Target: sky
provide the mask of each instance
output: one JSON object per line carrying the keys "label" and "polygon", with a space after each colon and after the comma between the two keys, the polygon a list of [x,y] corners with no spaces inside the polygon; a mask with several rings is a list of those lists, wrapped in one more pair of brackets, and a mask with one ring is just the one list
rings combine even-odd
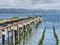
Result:
{"label": "sky", "polygon": [[43,9],[50,10],[51,9],[60,10],[60,0],[0,0],[0,8],[20,8],[33,9]]}

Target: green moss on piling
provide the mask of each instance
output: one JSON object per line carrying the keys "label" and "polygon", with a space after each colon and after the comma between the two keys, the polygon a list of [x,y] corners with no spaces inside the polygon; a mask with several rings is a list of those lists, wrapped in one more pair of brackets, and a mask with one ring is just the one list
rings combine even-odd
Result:
{"label": "green moss on piling", "polygon": [[46,27],[45,28],[43,32],[42,31],[42,36],[40,40],[38,40],[38,45],[42,45],[44,39]]}
{"label": "green moss on piling", "polygon": [[58,38],[57,34],[55,30],[55,26],[53,26],[53,28],[54,36],[56,40],[56,44],[54,45],[58,45],[58,41],[59,43]]}

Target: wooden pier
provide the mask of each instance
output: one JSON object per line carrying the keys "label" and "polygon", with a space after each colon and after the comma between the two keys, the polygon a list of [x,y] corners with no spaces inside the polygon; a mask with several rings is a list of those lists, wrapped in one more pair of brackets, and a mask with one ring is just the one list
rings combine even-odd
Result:
{"label": "wooden pier", "polygon": [[[8,42],[8,45],[9,45],[9,37],[10,37],[9,33],[11,32],[12,37],[12,41],[11,39],[13,45],[16,45],[16,39],[19,41],[20,35],[23,31],[30,31],[30,28],[33,22],[35,26],[36,25],[41,21],[41,17],[39,16],[32,16],[34,17],[29,17],[21,19],[22,20],[17,20],[10,23],[6,24],[6,27],[5,25],[1,26],[0,25],[0,29],[2,32],[1,31],[2,39],[2,44],[5,44],[5,35],[7,30],[8,40],[7,38]],[[29,30],[28,29],[29,27]],[[25,29],[27,30],[24,30]],[[16,37],[17,37],[18,38],[16,38]]]}

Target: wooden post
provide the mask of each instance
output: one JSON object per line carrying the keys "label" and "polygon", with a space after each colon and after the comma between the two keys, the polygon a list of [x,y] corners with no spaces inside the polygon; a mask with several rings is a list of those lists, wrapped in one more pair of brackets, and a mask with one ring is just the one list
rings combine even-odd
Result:
{"label": "wooden post", "polygon": [[13,44],[14,45],[18,44],[16,43],[17,41],[17,34],[18,36],[17,31],[18,33],[17,29],[17,25],[13,25],[15,26],[11,27],[12,31],[12,38],[13,42],[12,40]]}
{"label": "wooden post", "polygon": [[7,28],[8,40],[8,45],[9,45],[9,29]]}
{"label": "wooden post", "polygon": [[12,45],[15,45],[15,32],[16,31],[12,30]]}
{"label": "wooden post", "polygon": [[15,44],[19,43],[18,42],[18,30],[14,30],[15,34]]}
{"label": "wooden post", "polygon": [[13,31],[10,26],[11,34],[11,44],[13,44]]}
{"label": "wooden post", "polygon": [[19,36],[21,32],[20,31],[21,31],[19,26],[19,31],[20,33],[19,32]]}
{"label": "wooden post", "polygon": [[31,31],[31,27],[30,24],[27,24],[28,31],[30,32]]}
{"label": "wooden post", "polygon": [[22,36],[23,31],[23,27],[21,27],[23,26],[19,27],[19,38],[20,42],[18,43],[21,43],[23,39],[23,34]]}
{"label": "wooden post", "polygon": [[23,30],[25,30],[25,25],[23,25]]}
{"label": "wooden post", "polygon": [[26,26],[26,33],[27,31],[27,24]]}
{"label": "wooden post", "polygon": [[2,45],[6,44],[5,43],[5,33],[3,29],[2,31]]}
{"label": "wooden post", "polygon": [[18,35],[18,43],[19,41],[19,28],[17,23],[17,27]]}
{"label": "wooden post", "polygon": [[27,30],[29,30],[29,24],[27,24]]}
{"label": "wooden post", "polygon": [[26,30],[26,25],[24,25],[23,28],[23,37],[24,37]]}

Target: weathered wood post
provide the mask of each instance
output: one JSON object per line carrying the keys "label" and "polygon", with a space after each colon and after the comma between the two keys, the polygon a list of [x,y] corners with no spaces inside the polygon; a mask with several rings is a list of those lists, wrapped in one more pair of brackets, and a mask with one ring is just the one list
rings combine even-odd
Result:
{"label": "weathered wood post", "polygon": [[15,33],[15,43],[16,45],[19,41],[19,33],[18,24],[14,26],[13,29]]}
{"label": "weathered wood post", "polygon": [[7,38],[8,41],[8,45],[9,45],[9,29],[7,28],[8,40]]}
{"label": "weathered wood post", "polygon": [[32,31],[31,26],[31,21],[28,25],[29,31],[30,33]]}
{"label": "weathered wood post", "polygon": [[29,33],[29,24],[27,24],[27,30]]}
{"label": "weathered wood post", "polygon": [[53,26],[53,31],[56,42],[55,45],[59,45],[57,44],[59,43],[58,36],[55,30],[55,26]]}
{"label": "weathered wood post", "polygon": [[25,41],[25,40],[26,28],[27,28],[26,25],[27,25],[26,22],[27,21],[23,22],[23,25],[22,30],[23,28],[22,32],[23,30],[22,35],[22,39],[23,37],[22,41],[22,45],[24,45]]}
{"label": "weathered wood post", "polygon": [[15,32],[16,31],[12,30],[12,39],[13,45],[15,45]]}
{"label": "weathered wood post", "polygon": [[16,45],[16,39],[17,31],[16,33],[17,29],[17,28],[18,27],[14,26],[12,28],[12,41],[13,45]]}
{"label": "weathered wood post", "polygon": [[15,44],[19,43],[18,42],[18,25],[15,25],[14,29],[15,33]]}
{"label": "weathered wood post", "polygon": [[28,19],[27,25],[27,29],[29,32],[29,25],[30,23]]}
{"label": "weathered wood post", "polygon": [[23,38],[25,34],[25,25],[23,25]]}
{"label": "weathered wood post", "polygon": [[11,39],[12,45],[13,45],[13,30],[11,28]]}
{"label": "weathered wood post", "polygon": [[45,35],[46,27],[45,27],[42,33],[42,35],[41,39],[38,40],[38,45],[42,45],[42,44],[44,40]]}
{"label": "weathered wood post", "polygon": [[24,37],[26,30],[26,24],[27,23],[23,22],[23,37]]}
{"label": "weathered wood post", "polygon": [[17,34],[18,42],[19,44],[19,28],[17,23],[17,30],[18,36]]}
{"label": "weathered wood post", "polygon": [[2,45],[6,44],[5,43],[5,33],[3,29],[2,31]]}
{"label": "weathered wood post", "polygon": [[16,45],[16,31],[14,30],[12,30],[12,39],[13,45]]}
{"label": "weathered wood post", "polygon": [[19,27],[19,41],[20,45],[21,45],[21,43],[23,39],[23,28],[21,24]]}
{"label": "weathered wood post", "polygon": [[31,20],[29,25],[30,27],[30,31],[32,31],[32,22],[34,21]]}
{"label": "weathered wood post", "polygon": [[36,25],[36,20],[35,19],[33,20],[35,27]]}
{"label": "weathered wood post", "polygon": [[24,28],[23,24],[19,24],[18,28],[19,26],[19,32],[21,33],[19,33],[21,44],[23,45],[23,40],[24,42],[23,38],[24,40],[24,31],[23,26]]}
{"label": "weathered wood post", "polygon": [[19,36],[18,35],[19,39],[23,30],[23,25],[22,24],[18,24]]}
{"label": "weathered wood post", "polygon": [[22,43],[23,41],[22,45],[24,45],[25,41],[25,37],[26,29],[26,25],[23,25],[23,38]]}
{"label": "weathered wood post", "polygon": [[28,32],[28,23],[26,26],[26,32]]}

